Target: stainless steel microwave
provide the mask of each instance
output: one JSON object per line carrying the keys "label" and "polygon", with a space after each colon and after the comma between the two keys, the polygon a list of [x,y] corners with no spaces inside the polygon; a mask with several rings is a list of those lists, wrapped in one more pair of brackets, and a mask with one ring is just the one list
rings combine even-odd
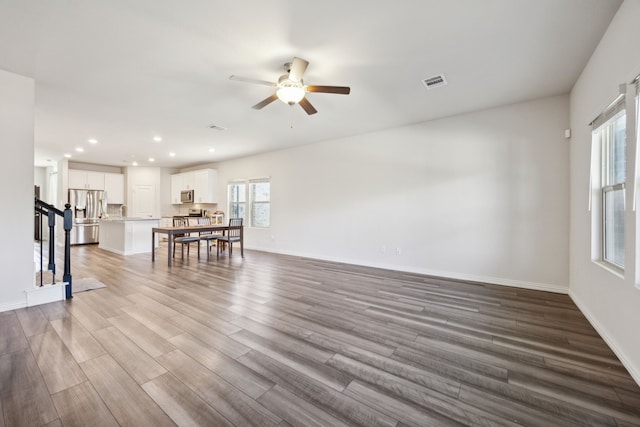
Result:
{"label": "stainless steel microwave", "polygon": [[182,190],[181,193],[181,203],[193,203],[194,201],[194,190]]}

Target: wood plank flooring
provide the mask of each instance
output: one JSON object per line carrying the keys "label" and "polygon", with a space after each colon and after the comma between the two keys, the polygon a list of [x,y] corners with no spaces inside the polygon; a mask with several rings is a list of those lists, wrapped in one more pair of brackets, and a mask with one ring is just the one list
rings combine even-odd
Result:
{"label": "wood plank flooring", "polygon": [[73,278],[93,277],[107,284],[106,288],[75,294],[74,299],[0,314],[0,426],[145,426],[149,425],[258,426],[640,426],[640,388],[566,295],[437,278],[250,251],[242,258],[238,255],[197,259],[195,255],[166,267],[166,243],[151,264],[150,255],[120,256],[90,246],[72,247]]}

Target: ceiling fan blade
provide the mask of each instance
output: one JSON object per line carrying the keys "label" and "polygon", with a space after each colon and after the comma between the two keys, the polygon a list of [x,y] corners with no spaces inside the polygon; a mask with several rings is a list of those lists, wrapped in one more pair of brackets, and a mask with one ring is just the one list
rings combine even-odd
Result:
{"label": "ceiling fan blade", "polygon": [[276,86],[277,84],[273,82],[269,82],[264,80],[255,79],[247,78],[235,75],[232,75],[228,78],[231,80],[249,83],[259,84],[269,86]]}
{"label": "ceiling fan blade", "polygon": [[274,94],[269,97],[265,99],[253,106],[251,107],[254,109],[259,110],[268,105],[279,98],[276,96],[278,95]]}
{"label": "ceiling fan blade", "polygon": [[348,95],[350,92],[350,87],[334,86],[324,86],[310,85],[305,87],[307,92],[317,92],[324,93],[341,94]]}
{"label": "ceiling fan blade", "polygon": [[291,66],[289,74],[289,79],[296,82],[300,82],[305,71],[309,64],[309,62],[300,58],[294,57]]}
{"label": "ceiling fan blade", "polygon": [[304,98],[303,98],[299,101],[299,105],[303,108],[308,115],[311,115],[317,113],[317,111],[313,106],[308,100],[305,96]]}

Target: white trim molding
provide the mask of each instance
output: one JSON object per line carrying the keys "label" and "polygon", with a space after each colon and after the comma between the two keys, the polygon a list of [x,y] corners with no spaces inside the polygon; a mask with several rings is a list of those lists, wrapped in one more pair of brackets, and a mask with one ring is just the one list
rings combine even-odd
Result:
{"label": "white trim molding", "polygon": [[569,296],[594,328],[597,332],[620,360],[623,365],[638,385],[640,385],[640,366],[635,365],[631,358],[629,358],[619,346],[614,338],[609,335],[607,331],[597,319],[589,310],[586,305],[582,303],[575,293],[570,291]]}
{"label": "white trim molding", "polygon": [[26,306],[28,307],[63,300],[65,299],[65,289],[67,282],[62,283],[46,285],[40,287],[36,287],[25,291],[26,295]]}

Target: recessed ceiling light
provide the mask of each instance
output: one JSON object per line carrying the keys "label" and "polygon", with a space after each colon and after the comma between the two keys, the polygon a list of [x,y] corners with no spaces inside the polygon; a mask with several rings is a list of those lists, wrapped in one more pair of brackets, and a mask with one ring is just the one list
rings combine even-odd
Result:
{"label": "recessed ceiling light", "polygon": [[137,161],[133,161],[132,164],[134,166],[138,166],[138,162]]}
{"label": "recessed ceiling light", "polygon": [[91,144],[97,144],[98,142],[97,140],[92,138],[93,139],[89,139],[88,142]]}
{"label": "recessed ceiling light", "polygon": [[64,154],[64,157],[66,158],[70,158],[73,156],[70,154]]}
{"label": "recessed ceiling light", "polygon": [[84,148],[80,147],[77,147],[75,150],[78,152],[84,152]]}
{"label": "recessed ceiling light", "polygon": [[148,160],[149,162],[153,162],[156,160],[153,158],[149,158]]}
{"label": "recessed ceiling light", "polygon": [[209,152],[213,153],[214,151],[215,153],[215,148],[209,148]]}
{"label": "recessed ceiling light", "polygon": [[153,139],[154,142],[161,142],[162,140],[163,139],[159,136],[154,136]]}
{"label": "recessed ceiling light", "polygon": [[174,152],[170,152],[169,155],[171,157],[175,157],[176,155],[176,153]]}

